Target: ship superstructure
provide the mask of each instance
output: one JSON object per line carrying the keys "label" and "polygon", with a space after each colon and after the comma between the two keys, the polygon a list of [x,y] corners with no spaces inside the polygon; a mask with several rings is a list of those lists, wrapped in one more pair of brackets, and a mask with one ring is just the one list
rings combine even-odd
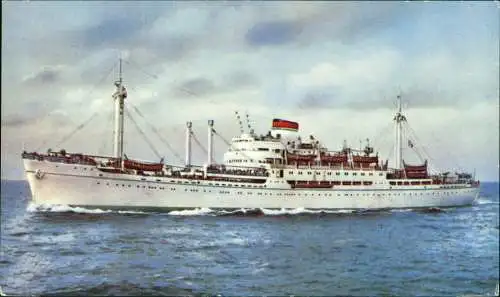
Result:
{"label": "ship superstructure", "polygon": [[208,121],[207,162],[199,167],[191,163],[193,133],[191,121],[186,124],[186,150],[185,163],[181,165],[169,164],[163,161],[149,163],[128,158],[124,152],[124,111],[127,94],[122,77],[120,59],[120,78],[115,82],[116,90],[113,95],[115,107],[114,140],[114,156],[101,156],[68,152],[64,150],[22,154],[26,175],[29,182],[34,202],[38,204],[58,204],[93,207],[176,208],[219,208],[230,209],[253,208],[366,209],[457,206],[470,204],[477,198],[479,182],[469,173],[454,173],[430,174],[427,161],[417,165],[406,164],[402,155],[403,140],[402,125],[407,122],[401,106],[401,97],[397,96],[399,104],[394,120],[397,127],[394,168],[388,168],[388,160],[381,160],[368,141],[364,148],[354,149],[346,145],[337,151],[330,150],[318,139],[312,136],[306,138],[283,136],[280,130],[298,131],[300,125],[296,122],[274,118],[271,131],[264,135],[257,135],[252,128],[246,132],[241,128],[240,135],[232,138],[221,163],[215,162],[213,155],[213,138],[217,133],[212,119]]}

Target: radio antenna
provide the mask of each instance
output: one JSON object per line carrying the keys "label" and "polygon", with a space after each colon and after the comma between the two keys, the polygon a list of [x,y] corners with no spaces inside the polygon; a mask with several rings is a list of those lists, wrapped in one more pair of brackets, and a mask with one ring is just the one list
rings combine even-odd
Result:
{"label": "radio antenna", "polygon": [[238,125],[239,125],[240,133],[242,134],[244,133],[243,126],[240,116],[238,112],[239,111],[235,111],[235,113]]}
{"label": "radio antenna", "polygon": [[246,112],[246,121],[249,133],[252,134],[253,132],[253,130],[251,126],[248,112]]}

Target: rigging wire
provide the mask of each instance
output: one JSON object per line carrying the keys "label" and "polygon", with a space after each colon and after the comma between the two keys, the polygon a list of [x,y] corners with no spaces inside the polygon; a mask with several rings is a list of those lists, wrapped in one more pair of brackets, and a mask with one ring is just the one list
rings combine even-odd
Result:
{"label": "rigging wire", "polygon": [[180,162],[184,162],[184,160],[173,148],[161,135],[155,127],[146,120],[148,119],[146,119],[135,105],[131,103],[126,103],[131,106],[134,110],[144,121],[157,136],[162,142],[162,143],[166,145],[167,147],[171,152]]}
{"label": "rigging wire", "polygon": [[[99,152],[99,154],[103,155],[107,154],[105,152],[107,144],[108,144],[107,138],[106,131],[102,134],[104,135],[102,144],[101,145],[98,152]],[[110,111],[107,123],[109,123],[108,127],[111,127],[113,124],[113,117],[114,113]],[[112,128],[111,133],[111,141],[108,143],[113,143],[114,137],[114,131]]]}
{"label": "rigging wire", "polygon": [[192,138],[198,145],[201,148],[205,154],[208,154],[208,151],[201,143],[197,138],[194,132],[191,132]]}
{"label": "rigging wire", "polygon": [[[112,66],[99,81],[98,83],[94,85],[87,95],[83,98],[87,98],[91,96],[96,89],[96,87],[102,83],[108,77],[115,67],[117,63],[116,61]],[[68,135],[64,136],[62,139],[56,146],[57,147],[61,144],[68,140],[71,136],[82,128],[80,124],[73,132]],[[47,144],[50,140],[50,138],[45,140],[39,145],[35,151],[39,150]],[[89,119],[88,121],[85,121],[83,125],[85,125],[99,112],[95,112]],[[78,107],[79,109],[83,103],[88,101],[85,100],[82,100],[82,101]],[[42,118],[45,118],[53,111],[51,111],[44,117]]]}
{"label": "rigging wire", "polygon": [[427,150],[424,145],[420,144],[422,143],[418,137],[413,129],[408,125],[408,128],[410,132],[411,132],[413,136],[417,141],[422,149],[423,153],[427,156],[428,160],[429,158],[432,162],[432,167],[436,167],[434,168],[439,170],[436,171],[440,171],[438,167],[437,168],[437,163],[431,156]]}
{"label": "rigging wire", "polygon": [[[232,144],[228,141],[214,129],[213,130],[214,135],[217,135],[226,145],[232,149],[234,148]],[[245,158],[249,160],[254,160],[251,158],[247,156],[249,155],[247,155],[240,150],[237,150],[237,152],[243,156]]]}
{"label": "rigging wire", "polygon": [[162,157],[159,153],[155,148],[151,141],[149,140],[145,134],[140,128],[136,121],[134,119],[131,114],[128,110],[124,110],[126,111],[127,118],[128,117],[134,125],[135,127],[141,135],[145,140],[157,157],[161,159]]}
{"label": "rigging wire", "polygon": [[430,168],[432,172],[438,173],[443,171],[438,164],[432,157],[421,143],[422,143],[418,137],[413,129],[407,124],[406,127],[416,141],[416,144],[418,144],[422,150],[422,152],[425,156],[425,157],[431,161],[429,165]]}
{"label": "rigging wire", "polygon": [[[389,160],[390,158],[390,156],[394,156],[396,148],[393,144],[391,147],[391,148],[388,153],[386,158],[385,159],[385,160]],[[397,127],[394,128],[397,129]],[[392,127],[392,124],[391,125]]]}
{"label": "rigging wire", "polygon": [[[387,158],[386,156],[385,160],[389,160],[391,155],[394,155],[395,151],[395,146],[392,146],[392,148],[389,152]],[[385,162],[384,163],[385,165]]]}
{"label": "rigging wire", "polygon": [[155,79],[158,79],[158,76],[154,74],[152,74],[146,71],[136,63],[131,60],[132,59],[126,59],[128,60],[123,60],[123,62],[138,69],[139,70],[144,74],[151,77]]}
{"label": "rigging wire", "polygon": [[[157,75],[149,73],[143,68],[133,61],[129,59],[128,61],[123,61],[127,64],[137,69],[147,76],[148,76],[156,80],[159,78]],[[175,87],[175,88],[187,94],[195,97],[199,97],[199,95],[192,91],[182,87],[179,86]]]}
{"label": "rigging wire", "polygon": [[[145,122],[149,125],[151,129],[158,137],[167,147],[176,158],[181,162],[185,161],[161,135],[153,125],[149,123],[139,110],[135,105],[131,104],[133,108],[138,115],[143,118]],[[141,72],[147,76],[157,80],[158,76],[147,71],[142,67],[130,59],[123,62],[137,69]],[[176,87],[176,89],[195,97],[199,97],[199,95],[189,90],[182,87]],[[193,139],[204,152],[208,154],[208,152],[199,141],[196,137],[194,133],[192,133]]]}
{"label": "rigging wire", "polygon": [[[455,167],[460,171],[464,172],[466,171],[461,165],[458,161],[458,158],[453,154],[452,150],[448,150],[447,152],[447,156],[451,159],[452,163],[454,163]],[[440,143],[440,142],[431,131],[430,135],[434,143]]]}
{"label": "rigging wire", "polygon": [[388,123],[374,139],[373,137],[372,146],[372,147],[376,148],[380,148],[388,142],[388,141],[384,138],[388,136],[384,136],[390,133],[387,132],[393,127],[393,124],[392,123]]}
{"label": "rigging wire", "polygon": [[[95,118],[98,114],[98,112],[94,112],[90,118],[89,118],[84,122],[78,126],[73,130],[62,138],[55,146],[56,148],[66,141],[83,128]],[[46,141],[35,150],[36,151],[37,151],[47,143],[47,141]]]}

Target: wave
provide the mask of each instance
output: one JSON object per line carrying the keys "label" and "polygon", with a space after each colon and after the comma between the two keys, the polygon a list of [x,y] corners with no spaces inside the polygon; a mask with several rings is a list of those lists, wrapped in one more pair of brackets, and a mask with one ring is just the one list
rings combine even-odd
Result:
{"label": "wave", "polygon": [[169,215],[182,216],[192,216],[209,215],[213,214],[214,211],[209,208],[198,208],[194,209],[189,209],[176,211],[172,211],[168,212]]}
{"label": "wave", "polygon": [[42,213],[50,212],[59,213],[69,213],[92,214],[106,214],[110,213],[125,214],[147,214],[146,212],[138,211],[114,210],[90,209],[82,207],[74,207],[66,205],[37,204],[31,203],[27,206],[27,211],[33,213],[37,213],[41,212]]}
{"label": "wave", "polygon": [[269,209],[262,209],[263,213],[267,215],[289,215],[310,214],[350,214],[356,212],[355,210],[346,209],[344,210],[313,210],[301,208],[296,208],[298,209],[283,209],[279,210]]}
{"label": "wave", "polygon": [[500,204],[500,202],[499,201],[495,201],[483,198],[480,198],[475,201],[476,206],[477,205],[481,205],[494,204]]}
{"label": "wave", "polygon": [[[355,215],[371,215],[393,213],[418,212],[429,213],[434,213],[445,212],[445,210],[435,207],[429,208],[421,208],[415,209],[411,208],[395,209],[341,209],[337,210],[327,209],[321,209],[315,210],[302,208],[290,209],[273,209],[259,208],[247,209],[243,208],[239,209],[220,209],[200,208],[180,210],[173,210],[162,213],[171,216],[262,216],[305,216],[309,215],[318,216],[326,216],[330,215],[334,216]],[[65,213],[88,214],[159,214],[156,212],[151,212],[128,210],[113,210],[93,209],[81,207],[74,207],[65,205],[36,204],[32,203],[27,206],[27,211],[33,213]]]}
{"label": "wave", "polygon": [[295,215],[320,214],[350,214],[355,212],[355,210],[311,210],[302,208],[292,209],[269,209],[261,208],[232,210],[222,210],[206,208],[195,208],[197,209],[188,210],[172,211],[168,213],[169,215],[180,216],[201,216],[205,215],[212,216],[272,216]]}

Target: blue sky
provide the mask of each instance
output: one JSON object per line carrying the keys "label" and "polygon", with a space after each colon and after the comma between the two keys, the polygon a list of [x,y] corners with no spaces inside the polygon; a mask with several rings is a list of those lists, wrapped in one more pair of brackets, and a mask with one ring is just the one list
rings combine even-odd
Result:
{"label": "blue sky", "polygon": [[[117,71],[105,76],[121,54],[131,63],[124,65],[126,82],[129,88],[129,102],[137,107],[182,156],[184,150],[183,129],[185,121],[192,120],[201,142],[206,143],[206,120],[215,119],[217,127],[227,140],[238,132],[234,111],[248,112],[258,131],[266,134],[273,116],[300,121],[302,135],[314,134],[332,149],[340,148],[344,139],[356,147],[360,139],[373,138],[391,122],[396,94],[402,92],[410,123],[439,169],[476,168],[478,177],[484,180],[498,180],[499,20],[498,2],[249,2],[28,2],[2,1],[2,178],[23,178],[19,153],[23,147],[31,151],[46,141],[45,149],[54,148],[63,137],[95,112],[100,112],[98,117],[63,145],[67,150],[110,154],[110,145],[113,81]],[[128,154],[147,159],[156,158],[130,123],[126,134]],[[390,157],[393,130],[379,141],[381,157]],[[151,133],[146,133],[168,160],[176,161],[171,152]],[[219,161],[226,148],[221,140],[216,145]],[[195,161],[204,162],[203,150],[195,149]]]}

